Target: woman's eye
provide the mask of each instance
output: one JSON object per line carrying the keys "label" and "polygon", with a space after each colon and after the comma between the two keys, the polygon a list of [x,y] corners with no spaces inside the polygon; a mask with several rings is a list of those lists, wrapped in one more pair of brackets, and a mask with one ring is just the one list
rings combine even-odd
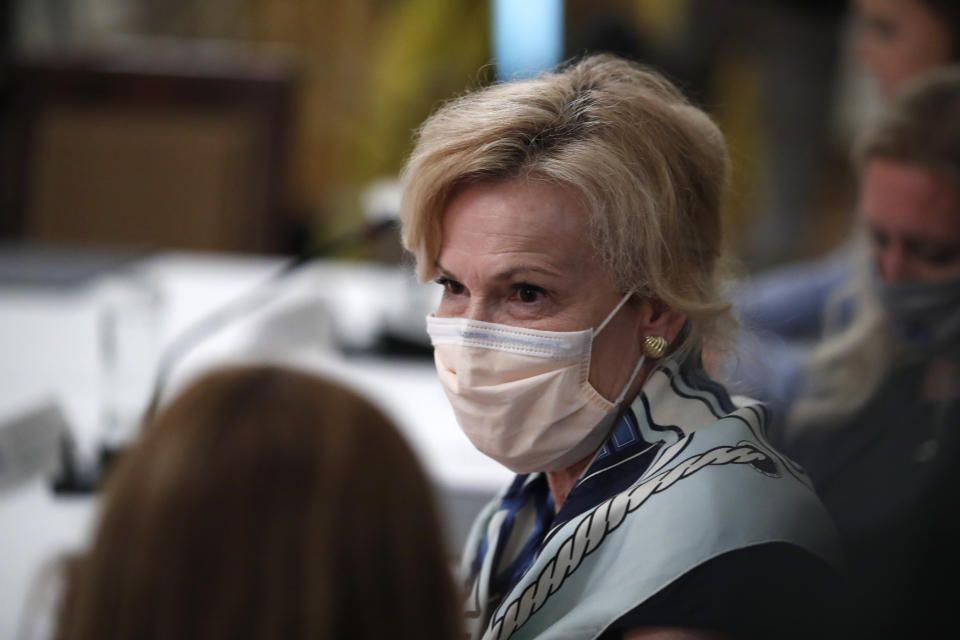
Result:
{"label": "woman's eye", "polygon": [[890,20],[882,18],[866,18],[862,24],[864,30],[881,40],[885,41],[889,41],[893,40],[897,37],[899,29],[897,24]]}
{"label": "woman's eye", "polygon": [[889,236],[884,232],[875,229],[871,231],[871,238],[873,243],[875,247],[880,248],[884,248],[888,246],[889,242]]}
{"label": "woman's eye", "polygon": [[545,290],[534,285],[524,284],[518,284],[515,288],[516,293],[519,300],[524,303],[533,303],[539,301],[545,293]]}
{"label": "woman's eye", "polygon": [[916,254],[919,259],[934,267],[944,266],[957,260],[960,255],[960,250],[956,247],[925,247],[917,250]]}
{"label": "woman's eye", "polygon": [[465,287],[460,283],[449,278],[441,277],[435,280],[435,282],[444,288],[445,292],[455,295],[460,295],[465,292]]}

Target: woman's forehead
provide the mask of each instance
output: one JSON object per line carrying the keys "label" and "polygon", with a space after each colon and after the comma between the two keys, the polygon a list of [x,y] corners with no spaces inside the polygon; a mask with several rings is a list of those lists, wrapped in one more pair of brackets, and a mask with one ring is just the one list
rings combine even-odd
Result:
{"label": "woman's forehead", "polygon": [[519,178],[504,182],[475,184],[461,188],[449,202],[443,214],[443,233],[439,261],[447,269],[454,268],[448,263],[473,259],[487,259],[499,261],[503,269],[516,268],[509,262],[528,262],[554,268],[573,266],[583,267],[596,259],[589,233],[589,213],[572,189],[546,182]]}
{"label": "woman's forehead", "polygon": [[860,202],[861,214],[869,224],[923,236],[960,238],[960,188],[947,178],[927,169],[878,158],[867,165],[861,187]]}

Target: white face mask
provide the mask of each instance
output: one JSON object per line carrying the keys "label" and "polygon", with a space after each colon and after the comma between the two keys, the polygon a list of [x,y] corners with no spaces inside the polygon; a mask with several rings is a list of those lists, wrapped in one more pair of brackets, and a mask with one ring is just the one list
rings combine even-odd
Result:
{"label": "white face mask", "polygon": [[517,473],[561,470],[581,460],[601,446],[619,412],[619,407],[645,361],[642,355],[615,403],[605,399],[589,382],[592,341],[633,294],[628,292],[597,329],[567,332],[545,331],[459,318],[427,317],[427,330],[435,350],[436,367],[460,427],[478,450]]}

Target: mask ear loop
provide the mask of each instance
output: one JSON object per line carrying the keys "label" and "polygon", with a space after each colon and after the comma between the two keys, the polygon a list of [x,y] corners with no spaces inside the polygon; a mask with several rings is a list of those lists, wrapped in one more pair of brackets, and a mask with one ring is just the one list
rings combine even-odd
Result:
{"label": "mask ear loop", "polygon": [[624,296],[614,308],[602,322],[598,328],[592,333],[595,338],[607,325],[617,313],[633,295],[634,291],[633,288],[624,295]]}
{"label": "mask ear loop", "polygon": [[642,354],[630,377],[614,404],[619,405],[621,404],[630,388],[638,375],[645,361],[646,355]]}
{"label": "mask ear loop", "polygon": [[[639,373],[645,361],[646,356],[641,351],[641,356],[634,369],[630,377],[614,404],[620,405]],[[594,338],[598,335],[632,296],[635,290],[630,289],[623,297],[615,307],[593,333]]]}

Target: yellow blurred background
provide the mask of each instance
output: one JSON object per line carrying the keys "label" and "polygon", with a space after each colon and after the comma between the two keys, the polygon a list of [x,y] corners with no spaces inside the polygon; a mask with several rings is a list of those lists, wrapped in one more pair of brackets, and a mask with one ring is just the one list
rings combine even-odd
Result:
{"label": "yellow blurred background", "polygon": [[[12,0],[6,3],[2,93],[3,141],[1,234],[4,241],[299,254],[320,248],[390,204],[391,186],[410,148],[415,127],[445,98],[498,79],[493,39],[495,1],[482,0],[223,0],[154,2],[146,0]],[[846,157],[850,126],[837,115],[849,95],[848,18],[844,3],[776,0],[556,0],[563,14],[563,58],[604,50],[634,58],[665,72],[717,118],[727,137],[736,169],[726,212],[729,245],[751,268],[825,252],[843,237],[849,225],[853,184]],[[397,251],[369,248],[353,255],[396,260]]]}

